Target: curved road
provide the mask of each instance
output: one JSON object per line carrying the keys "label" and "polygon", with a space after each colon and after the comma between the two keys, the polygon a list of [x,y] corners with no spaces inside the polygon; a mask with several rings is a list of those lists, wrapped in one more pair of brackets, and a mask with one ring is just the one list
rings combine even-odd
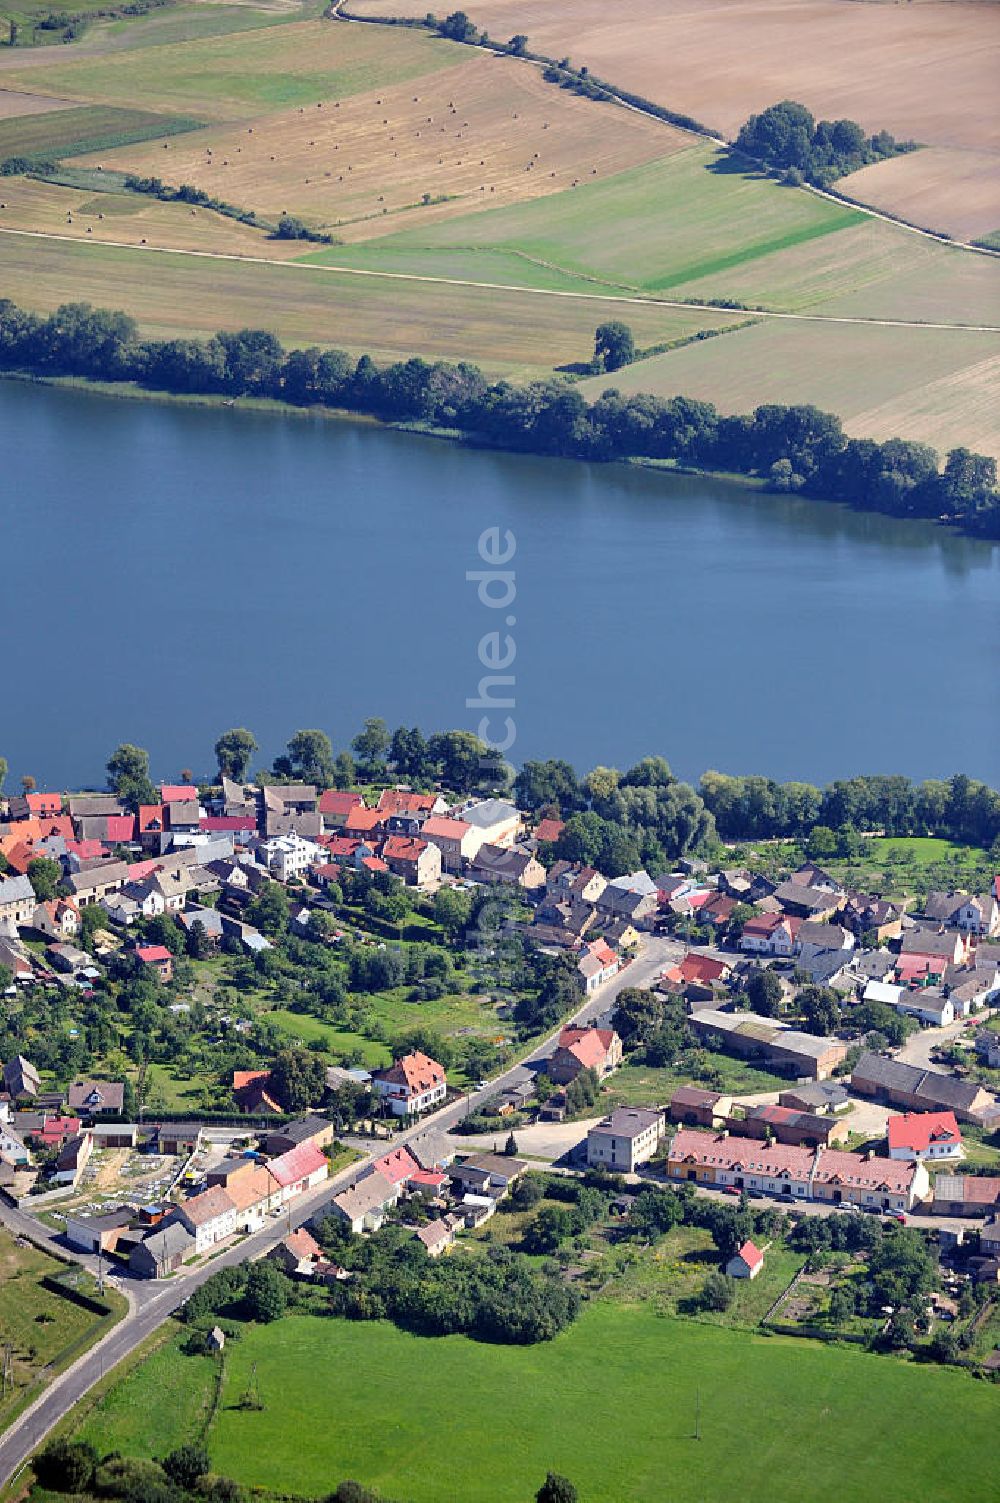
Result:
{"label": "curved road", "polygon": [[[367,1169],[390,1146],[381,1142],[375,1150],[291,1204],[288,1211],[199,1267],[162,1283],[116,1277],[116,1284],[129,1298],[130,1310],[115,1328],[63,1373],[58,1375],[0,1439],[0,1488],[14,1477],[49,1433],[94,1385],[159,1327],[216,1270],[263,1255],[285,1235],[317,1214],[335,1195]],[[560,1028],[572,1022],[592,1022],[606,1013],[620,989],[650,981],[684,947],[673,941],[650,937],[640,957],[587,1000]],[[461,1098],[392,1138],[394,1148],[411,1142],[428,1132],[446,1130],[485,1097],[524,1081],[531,1072],[527,1064],[518,1064],[501,1074],[485,1089]],[[45,1226],[23,1212],[0,1203],[0,1221],[14,1234],[23,1236],[66,1257],[69,1251]],[[534,1064],[551,1054],[559,1033],[556,1029],[531,1055]],[[81,1264],[96,1272],[96,1257],[72,1254]]]}

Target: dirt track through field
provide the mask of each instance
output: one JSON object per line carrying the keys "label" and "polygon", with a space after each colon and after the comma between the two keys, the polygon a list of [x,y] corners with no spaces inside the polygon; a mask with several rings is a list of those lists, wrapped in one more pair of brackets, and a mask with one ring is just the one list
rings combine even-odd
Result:
{"label": "dirt track through field", "polygon": [[[685,309],[719,314],[717,305],[630,294],[619,295],[539,288],[507,283],[494,283],[465,279],[302,262],[280,262],[267,258],[188,249],[181,250],[152,246],[137,247],[132,243],[102,239],[93,242],[94,246],[139,251],[143,254],[176,256],[266,266],[271,268],[402,282],[517,293],[540,297],[605,303],[615,307],[633,305]],[[885,319],[803,312],[753,311],[746,316],[757,319],[874,327],[931,329],[1000,334],[1000,325]],[[0,227],[0,234],[20,237],[63,242],[80,246],[80,238],[62,234]]]}

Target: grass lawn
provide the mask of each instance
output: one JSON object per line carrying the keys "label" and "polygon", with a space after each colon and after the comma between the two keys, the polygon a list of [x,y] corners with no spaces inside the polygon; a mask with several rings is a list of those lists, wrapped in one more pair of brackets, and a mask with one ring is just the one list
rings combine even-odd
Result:
{"label": "grass lawn", "polygon": [[[114,1308],[112,1316],[98,1316],[42,1285],[43,1278],[63,1273],[67,1267],[33,1246],[21,1246],[4,1230],[0,1230],[0,1345],[10,1343],[13,1349],[14,1388],[0,1399],[0,1430],[11,1421],[49,1365],[58,1371],[104,1334],[125,1311],[125,1301],[116,1294],[106,1295],[106,1302]],[[96,1288],[94,1280],[88,1275],[83,1275],[83,1290],[89,1294]]]}
{"label": "grass lawn", "polygon": [[[577,1323],[553,1342],[529,1348],[491,1346],[459,1337],[420,1339],[383,1322],[357,1324],[294,1314],[270,1326],[249,1326],[227,1348],[223,1402],[207,1436],[212,1468],[253,1486],[317,1497],[348,1476],[414,1503],[438,1503],[443,1497],[525,1503],[551,1467],[571,1477],[587,1503],[695,1503],[732,1494],[750,1503],[801,1503],[804,1458],[808,1458],[808,1496],[838,1502],[953,1503],[957,1476],[967,1503],[986,1503],[994,1497],[990,1473],[1000,1401],[995,1389],[955,1372],[790,1339],[770,1338],[659,1316],[650,1309],[601,1302],[587,1306]],[[83,1433],[100,1449],[148,1455],[195,1436],[208,1399],[212,1367],[206,1359],[180,1357],[174,1345],[126,1379],[85,1423]],[[255,1414],[235,1409],[254,1364],[265,1409]],[[696,1390],[700,1397],[702,1439],[692,1440]],[[941,1425],[943,1413],[961,1413],[961,1424]]]}
{"label": "grass lawn", "polygon": [[[641,1106],[664,1105],[678,1086],[692,1083],[690,1071],[634,1065],[623,1065],[602,1090],[601,1106],[622,1105]],[[717,1086],[711,1086],[729,1093],[744,1094],[778,1091],[787,1087],[788,1079],[755,1067],[739,1059],[713,1052],[711,1062],[721,1078]]]}
{"label": "grass lawn", "polygon": [[340,1056],[356,1049],[362,1052],[364,1069],[380,1068],[391,1064],[391,1052],[387,1045],[370,1040],[358,1033],[341,1030],[308,1014],[297,1013],[284,1009],[276,1009],[262,1015],[290,1041],[299,1041],[307,1045],[318,1040],[330,1054]]}
{"label": "grass lawn", "polygon": [[84,1421],[80,1435],[94,1444],[100,1454],[116,1449],[133,1456],[161,1456],[194,1436],[211,1406],[215,1381],[215,1359],[207,1356],[187,1357],[180,1351],[181,1335],[155,1350],[145,1362],[129,1371],[106,1395]]}

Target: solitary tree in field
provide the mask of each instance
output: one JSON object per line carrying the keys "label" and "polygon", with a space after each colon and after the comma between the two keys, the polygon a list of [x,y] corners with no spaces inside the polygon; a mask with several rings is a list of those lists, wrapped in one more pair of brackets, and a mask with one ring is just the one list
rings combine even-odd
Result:
{"label": "solitary tree in field", "polygon": [[508,44],[508,50],[513,56],[524,57],[528,43],[528,37],[524,34],[515,34],[510,40]]}
{"label": "solitary tree in field", "polygon": [[594,368],[598,371],[613,371],[631,363],[635,357],[635,347],[631,328],[622,322],[616,320],[604,323],[597,327],[595,334]]}

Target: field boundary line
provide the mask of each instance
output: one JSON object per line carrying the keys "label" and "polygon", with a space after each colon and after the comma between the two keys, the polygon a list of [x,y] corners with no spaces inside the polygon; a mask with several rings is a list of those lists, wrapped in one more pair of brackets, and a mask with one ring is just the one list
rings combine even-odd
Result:
{"label": "field boundary line", "polygon": [[[656,107],[651,100],[648,108],[636,102],[639,96],[628,97],[614,84],[588,75],[587,83],[607,101],[702,141],[707,141],[744,159],[768,177],[772,176],[759,161],[737,150],[732,143],[687,116],[689,124],[681,124],[660,113],[666,106]],[[994,258],[1000,257],[1000,251],[927,228],[852,198],[848,195],[805,183],[794,185],[826,200],[849,207],[864,215],[931,240],[936,244]],[[424,21],[417,18],[362,16],[346,11],[347,0],[332,0],[326,15],[332,19],[355,24],[426,29]],[[539,69],[560,67],[557,59],[541,54],[519,55],[496,43],[475,41],[458,43],[498,57],[506,57]]]}
{"label": "field boundary line", "polygon": [[561,289],[550,289],[432,275],[367,269],[304,261],[280,261],[260,256],[146,245],[102,239],[87,241],[60,233],[0,226],[0,235],[54,241],[88,249],[103,247],[145,254],[162,255],[267,267],[279,271],[296,271],[421,284],[449,286],[492,292],[507,292],[529,296],[677,309],[721,315],[749,314],[765,319],[873,327],[902,328],[1000,334],[1000,325],[949,323],[756,309],[729,309],[710,303],[696,303],[645,295],[593,293]]}

